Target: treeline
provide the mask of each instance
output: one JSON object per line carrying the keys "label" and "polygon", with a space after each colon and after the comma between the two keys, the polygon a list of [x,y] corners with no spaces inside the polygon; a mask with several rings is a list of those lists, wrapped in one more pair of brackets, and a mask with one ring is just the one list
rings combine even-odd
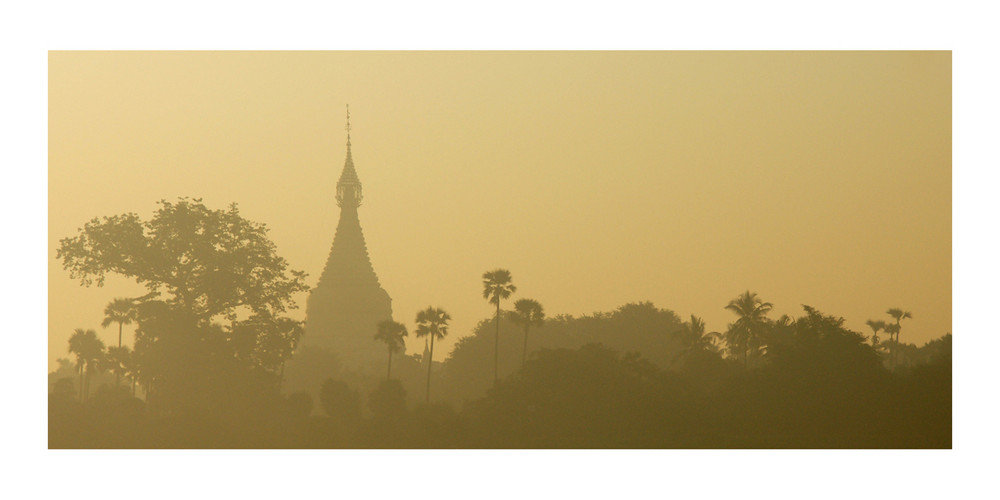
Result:
{"label": "treeline", "polygon": [[[843,320],[806,307],[801,318],[773,324],[769,340],[749,369],[741,357],[728,357],[708,344],[683,344],[687,332],[673,335],[680,350],[655,362],[636,352],[622,352],[590,340],[607,335],[629,343],[628,335],[615,335],[617,325],[662,321],[673,314],[646,304],[631,304],[613,313],[554,320],[536,332],[539,343],[582,342],[577,348],[535,348],[524,364],[503,375],[498,385],[485,388],[484,395],[462,403],[439,401],[428,404],[406,392],[400,379],[382,380],[369,392],[340,380],[327,379],[315,399],[304,391],[285,395],[273,391],[257,394],[249,407],[244,393],[227,397],[228,410],[159,415],[109,379],[86,404],[79,402],[66,378],[50,396],[50,447],[113,447],[494,448],[947,448],[951,446],[951,334],[915,349],[919,360],[891,372],[886,366],[888,354],[875,348],[860,334],[843,328]],[[486,319],[475,336],[463,340],[464,349],[481,342],[480,359],[491,360],[492,322]],[[436,372],[450,384],[463,373],[450,364],[473,353],[456,351]]]}
{"label": "treeline", "polygon": [[[283,315],[293,304],[291,294],[306,290],[303,273],[289,269],[266,236],[265,226],[242,219],[235,206],[212,211],[195,199],[165,202],[148,222],[128,214],[89,221],[77,236],[61,240],[57,254],[68,271],[84,285],[100,284],[108,272],[128,277],[147,287],[148,295],[113,300],[105,311],[104,327],[119,326],[118,346],[105,347],[93,330],[77,329],[67,346],[71,355],[50,378],[49,415],[50,447],[916,447],[951,447],[951,335],[919,348],[898,341],[907,310],[889,308],[887,320],[871,320],[872,338],[844,328],[844,320],[805,306],[801,317],[769,318],[772,305],[748,290],[725,305],[734,318],[723,332],[710,332],[696,315],[685,320],[650,303],[628,304],[610,313],[546,318],[541,302],[517,296],[511,273],[501,268],[483,274],[483,298],[494,311],[441,362],[431,362],[434,344],[449,334],[450,313],[438,306],[417,312],[412,334],[427,341],[425,354],[405,354],[406,325],[392,321],[372,326],[372,341],[386,345],[386,366],[363,370],[345,369],[334,355],[320,349],[295,351],[303,325]],[[136,322],[134,346],[121,345],[122,326]]]}

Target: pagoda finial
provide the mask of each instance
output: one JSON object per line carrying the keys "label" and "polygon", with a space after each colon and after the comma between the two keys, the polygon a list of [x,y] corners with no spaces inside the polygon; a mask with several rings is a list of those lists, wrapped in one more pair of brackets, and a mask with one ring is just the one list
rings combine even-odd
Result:
{"label": "pagoda finial", "polygon": [[337,184],[337,193],[336,197],[338,205],[342,207],[346,205],[356,207],[360,206],[362,198],[361,184],[354,167],[351,150],[350,131],[351,131],[349,105],[347,107],[347,120],[345,128],[347,132],[347,148],[344,168]]}
{"label": "pagoda finial", "polygon": [[351,144],[350,141],[350,130],[351,132],[350,117],[349,104],[346,105],[347,111],[346,115],[347,119],[345,129],[347,133],[347,145],[349,148]]}

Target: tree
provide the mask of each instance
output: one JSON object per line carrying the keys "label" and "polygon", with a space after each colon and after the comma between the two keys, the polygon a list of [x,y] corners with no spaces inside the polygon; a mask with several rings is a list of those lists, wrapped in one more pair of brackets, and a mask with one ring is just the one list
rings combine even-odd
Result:
{"label": "tree", "polygon": [[[119,323],[118,347],[122,348],[122,332],[124,324],[131,324],[135,317],[136,312],[133,300],[128,298],[116,298],[106,306],[104,313],[105,317],[100,325],[105,329],[113,323]],[[120,376],[116,371],[116,385],[120,384]]]}
{"label": "tree", "polygon": [[890,356],[893,369],[896,365],[896,357],[900,341],[899,340],[899,335],[901,328],[901,319],[913,318],[909,311],[904,311],[899,308],[889,308],[886,313],[895,319],[895,326],[894,331],[896,338],[895,344],[893,344]]}
{"label": "tree", "polygon": [[718,348],[715,343],[722,335],[718,332],[712,332],[706,333],[704,320],[692,314],[689,322],[685,322],[679,333],[682,346],[680,356],[698,351],[717,352]]}
{"label": "tree", "polygon": [[[234,203],[224,210],[211,210],[198,199],[181,198],[175,202],[161,200],[155,214],[146,222],[134,213],[92,219],[75,236],[61,239],[57,254],[63,266],[82,286],[102,285],[107,274],[118,274],[145,286],[150,293],[134,300],[137,326],[134,352],[143,384],[177,405],[232,404],[231,399],[219,395],[234,392],[234,386],[271,382],[260,376],[259,370],[276,370],[290,354],[301,331],[298,323],[281,315],[296,306],[292,294],[308,290],[304,273],[289,269],[286,260],[277,255],[274,243],[268,239],[266,225],[243,219]],[[258,394],[262,391],[240,390],[239,394]],[[195,403],[196,392],[202,402]]]}
{"label": "tree", "polygon": [[879,341],[878,332],[885,329],[886,325],[885,321],[877,320],[872,320],[870,319],[865,322],[873,331],[872,342],[873,347],[878,345]]}
{"label": "tree", "polygon": [[101,324],[102,328],[106,328],[113,323],[119,323],[119,329],[118,346],[121,347],[122,343],[122,328],[124,324],[131,324],[135,319],[135,308],[133,299],[127,298],[116,298],[105,307],[104,313],[105,317]]}
{"label": "tree", "polygon": [[116,386],[120,385],[120,379],[129,372],[129,368],[131,364],[131,352],[128,347],[120,346],[112,346],[107,348],[107,367],[116,376]]}
{"label": "tree", "polygon": [[387,380],[391,379],[391,365],[392,355],[401,351],[405,345],[404,340],[408,333],[405,325],[391,320],[386,320],[379,323],[374,338],[386,344],[388,352]]}
{"label": "tree", "polygon": [[86,330],[77,328],[69,340],[69,352],[76,355],[78,369],[80,373],[80,398],[81,402],[85,401],[89,393],[89,381],[91,374],[100,370],[100,364],[104,356],[104,343],[97,338],[96,331],[91,329]]}
{"label": "tree", "polygon": [[528,335],[530,326],[543,326],[545,315],[541,304],[533,299],[524,298],[519,300],[514,303],[514,314],[511,315],[511,320],[516,324],[524,329],[524,342],[522,354],[522,367],[525,363],[528,343]]}
{"label": "tree", "polygon": [[731,301],[725,308],[734,312],[738,317],[736,321],[730,325],[726,335],[726,340],[731,353],[742,352],[744,357],[744,366],[748,368],[748,361],[751,350],[759,350],[761,336],[767,324],[766,314],[774,307],[771,303],[762,301],[756,294],[747,291]]}
{"label": "tree", "polygon": [[415,334],[418,339],[426,336],[430,336],[430,345],[426,389],[426,402],[429,403],[429,399],[431,368],[433,364],[433,350],[435,338],[442,339],[448,334],[448,323],[451,319],[450,315],[442,309],[429,306],[428,308],[417,313],[416,319],[417,327]]}
{"label": "tree", "polygon": [[102,286],[107,274],[115,274],[134,279],[153,293],[164,292],[169,296],[167,303],[184,311],[200,324],[206,324],[221,315],[231,319],[241,309],[276,315],[296,306],[291,297],[294,293],[308,291],[303,272],[288,269],[287,262],[276,254],[274,244],[268,239],[266,225],[243,219],[234,203],[226,210],[210,210],[198,199],[180,198],[176,203],[160,200],[160,207],[149,221],[143,221],[134,213],[91,219],[75,237],[61,239],[57,255],[72,278],[79,279],[81,284]]}
{"label": "tree", "polygon": [[495,359],[494,384],[499,380],[498,373],[499,334],[500,326],[500,308],[501,300],[509,297],[512,293],[516,291],[516,286],[512,284],[512,279],[511,274],[508,270],[502,269],[497,269],[483,274],[483,298],[488,300],[492,304],[496,305],[496,327],[494,357]]}

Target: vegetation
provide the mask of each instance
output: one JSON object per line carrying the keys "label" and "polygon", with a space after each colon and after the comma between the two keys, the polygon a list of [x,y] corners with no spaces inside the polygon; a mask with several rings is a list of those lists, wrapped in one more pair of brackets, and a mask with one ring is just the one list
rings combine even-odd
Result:
{"label": "vegetation", "polygon": [[415,334],[418,339],[426,336],[430,338],[430,348],[427,361],[428,368],[427,373],[426,395],[425,400],[429,404],[431,370],[433,357],[434,339],[443,339],[448,333],[448,323],[451,319],[450,315],[442,309],[430,307],[417,313],[416,319],[417,327]]}
{"label": "vegetation", "polygon": [[[390,320],[379,324],[371,341],[385,343],[388,356],[385,376],[343,369],[329,353],[297,348],[303,324],[282,314],[294,306],[290,294],[305,289],[303,274],[287,269],[261,225],[244,220],[234,208],[214,212],[193,199],[175,203],[166,203],[145,223],[132,214],[90,221],[75,238],[62,239],[58,254],[67,270],[85,285],[100,284],[107,272],[130,277],[147,286],[147,296],[114,300],[106,309],[104,326],[119,324],[119,345],[106,348],[94,330],[76,329],[67,346],[75,361],[63,360],[49,378],[49,446],[56,448],[359,448],[947,448],[951,446],[951,334],[919,347],[899,342],[900,322],[913,314],[895,307],[887,312],[895,321],[868,320],[872,339],[846,328],[844,319],[803,305],[801,316],[770,319],[772,305],[748,290],[723,306],[737,316],[724,333],[708,332],[704,320],[693,314],[687,321],[648,302],[626,304],[611,312],[546,318],[539,301],[520,298],[508,312],[500,304],[515,291],[509,271],[500,269],[483,274],[484,294],[496,312],[459,341],[444,362],[433,362],[434,343],[448,336],[450,315],[437,306],[416,313],[414,335],[428,342],[425,356],[399,356],[408,327]],[[324,376],[310,387],[283,387],[286,361],[292,359]],[[136,323],[134,345],[121,345],[122,324]],[[432,374],[444,382],[434,404],[429,401]],[[523,362],[499,365],[500,357]],[[423,381],[424,399],[414,401]],[[122,377],[132,380],[131,389],[120,384]],[[891,337],[880,343],[882,330]]]}
{"label": "vegetation", "polygon": [[508,270],[502,269],[497,269],[483,274],[483,298],[496,306],[496,313],[495,317],[496,327],[494,355],[494,382],[499,381],[499,346],[500,324],[500,314],[501,300],[509,297],[512,293],[516,291],[516,286],[512,284],[512,279],[511,274]]}
{"label": "vegetation", "polygon": [[392,355],[401,351],[404,346],[404,339],[407,335],[406,325],[390,320],[379,322],[375,339],[386,344],[388,353],[387,375],[386,380],[391,379],[391,371]]}
{"label": "vegetation", "polygon": [[521,326],[524,330],[524,338],[522,354],[522,367],[525,363],[527,358],[528,338],[529,330],[531,326],[543,326],[545,315],[542,307],[540,303],[532,299],[524,298],[515,302],[514,307],[514,311],[511,315],[511,320],[517,325]]}

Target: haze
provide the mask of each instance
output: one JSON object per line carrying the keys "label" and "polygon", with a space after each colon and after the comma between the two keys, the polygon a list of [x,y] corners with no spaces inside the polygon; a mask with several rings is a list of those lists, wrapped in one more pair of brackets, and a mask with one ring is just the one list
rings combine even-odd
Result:
{"label": "haze", "polygon": [[[145,289],[124,279],[110,279],[104,288],[78,286],[55,257],[59,239],[71,236],[91,218],[133,211],[148,219],[158,200],[189,196],[217,209],[236,201],[244,217],[267,224],[280,253],[314,285],[328,254],[339,215],[334,193],[345,155],[344,105],[351,104],[353,156],[365,195],[359,214],[374,269],[391,297],[394,319],[411,325],[416,312],[433,303],[451,312],[453,334],[435,349],[435,359],[444,359],[453,344],[494,311],[482,297],[481,273],[499,267],[510,269],[520,296],[541,300],[549,316],[611,311],[628,302],[650,301],[683,317],[701,315],[710,330],[723,330],[734,318],[725,304],[748,288],[774,304],[773,316],[801,314],[803,303],[847,318],[846,327],[866,333],[865,320],[884,319],[890,306],[913,311],[900,341],[921,345],[951,331],[951,53],[936,52],[52,52],[49,69],[49,370],[56,368],[74,328],[94,328],[109,346],[118,332],[99,328],[104,307],[113,297],[142,295]],[[303,318],[306,294],[299,294],[293,317]],[[423,343],[411,336],[407,352],[421,352]]]}

